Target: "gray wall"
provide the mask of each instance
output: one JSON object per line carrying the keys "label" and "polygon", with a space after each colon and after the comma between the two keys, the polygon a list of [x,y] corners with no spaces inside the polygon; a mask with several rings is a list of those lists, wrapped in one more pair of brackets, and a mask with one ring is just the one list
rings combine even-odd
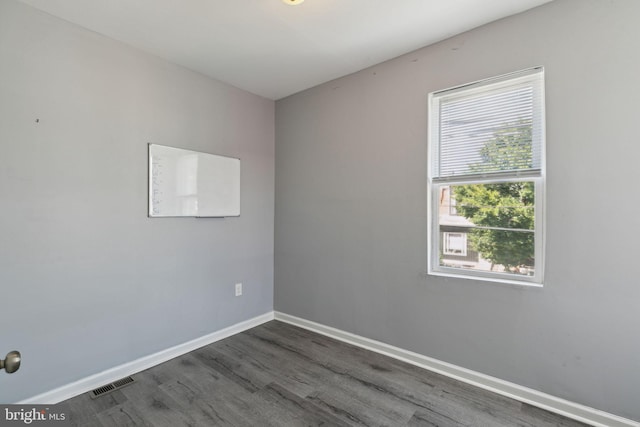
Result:
{"label": "gray wall", "polygon": [[[273,306],[274,102],[233,88],[52,17],[13,0],[1,0],[0,9],[0,355],[17,348],[23,352],[23,368],[13,376],[0,373],[0,402],[15,402],[140,357],[145,356],[270,311]],[[226,219],[147,219],[147,141],[242,158],[242,217]],[[233,297],[234,282],[244,282],[244,297]]]}
{"label": "gray wall", "polygon": [[[639,169],[638,110],[640,65],[639,2],[635,0],[560,0],[486,26],[276,102],[276,166],[275,309],[338,328],[640,421],[638,397],[640,386],[640,321],[638,276],[640,228],[634,225],[640,214],[638,194]],[[542,290],[468,280],[426,276],[426,239],[427,96],[429,92],[537,65],[546,66],[547,134],[548,158],[546,279]]]}

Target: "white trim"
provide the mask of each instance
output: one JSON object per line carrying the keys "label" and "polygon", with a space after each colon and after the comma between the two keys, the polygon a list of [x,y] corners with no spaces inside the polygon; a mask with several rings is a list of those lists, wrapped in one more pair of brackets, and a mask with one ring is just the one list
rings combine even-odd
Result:
{"label": "white trim", "polygon": [[545,70],[543,66],[537,66],[504,74],[499,76],[491,77],[460,85],[433,92],[432,94],[440,96],[453,94],[454,92],[465,91],[479,87],[481,88],[490,84],[507,83],[518,79],[525,80],[532,75],[535,75]]}
{"label": "white trim", "polygon": [[274,312],[270,311],[262,315],[255,317],[201,337],[132,361],[90,376],[47,392],[22,400],[16,404],[55,404],[84,393],[127,376],[140,372],[187,353],[220,340],[260,325],[274,319]]}
{"label": "white trim", "polygon": [[445,362],[338,329],[276,311],[275,320],[285,322],[363,348],[397,359],[504,396],[509,397],[596,427],[640,427],[638,422],[583,405],[566,400],[526,387]]}

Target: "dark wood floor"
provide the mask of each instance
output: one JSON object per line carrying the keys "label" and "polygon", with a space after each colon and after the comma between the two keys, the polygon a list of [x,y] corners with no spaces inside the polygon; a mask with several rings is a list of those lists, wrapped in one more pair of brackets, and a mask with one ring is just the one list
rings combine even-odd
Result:
{"label": "dark wood floor", "polygon": [[86,394],[67,400],[73,425],[94,427],[125,426],[347,426],[529,426],[533,427],[585,425],[514,400],[497,395],[399,361],[365,350],[277,321],[273,321],[210,345],[133,376],[136,382],[93,400]]}

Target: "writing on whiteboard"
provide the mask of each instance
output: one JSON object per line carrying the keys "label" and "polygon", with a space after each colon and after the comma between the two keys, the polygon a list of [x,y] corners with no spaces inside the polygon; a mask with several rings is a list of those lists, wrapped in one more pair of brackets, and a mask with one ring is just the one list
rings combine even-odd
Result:
{"label": "writing on whiteboard", "polygon": [[210,216],[215,217],[236,216],[240,214],[240,159],[164,146],[149,144],[149,215],[153,217],[170,216]]}

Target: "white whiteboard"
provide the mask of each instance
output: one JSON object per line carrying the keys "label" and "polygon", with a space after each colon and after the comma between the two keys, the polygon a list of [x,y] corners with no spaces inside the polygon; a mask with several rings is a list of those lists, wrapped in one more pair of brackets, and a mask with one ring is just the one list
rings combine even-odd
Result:
{"label": "white whiteboard", "polygon": [[223,217],[240,215],[240,159],[187,150],[154,144],[149,144],[149,217]]}

